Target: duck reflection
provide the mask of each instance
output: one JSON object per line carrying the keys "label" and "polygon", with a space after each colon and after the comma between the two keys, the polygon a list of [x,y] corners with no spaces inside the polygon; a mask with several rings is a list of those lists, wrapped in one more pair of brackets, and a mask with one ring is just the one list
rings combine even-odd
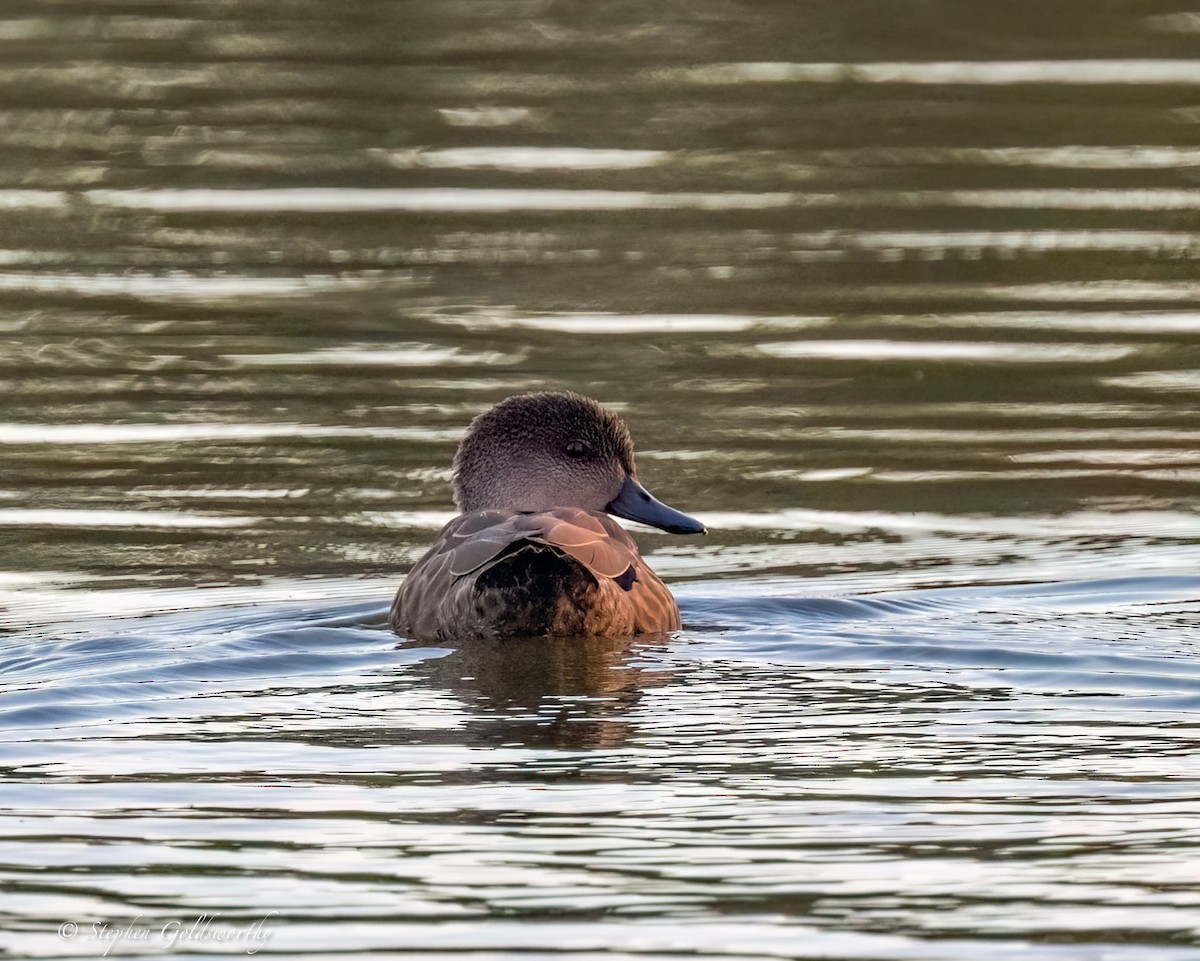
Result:
{"label": "duck reflection", "polygon": [[640,655],[665,642],[667,635],[641,635],[636,638],[572,637],[513,637],[463,642],[445,657],[424,660],[417,669],[427,683],[449,690],[462,702],[468,716],[463,733],[467,742],[537,747],[584,748],[610,748],[626,742],[636,726],[628,717],[647,687],[662,684],[667,675],[659,669],[649,670],[637,663]]}

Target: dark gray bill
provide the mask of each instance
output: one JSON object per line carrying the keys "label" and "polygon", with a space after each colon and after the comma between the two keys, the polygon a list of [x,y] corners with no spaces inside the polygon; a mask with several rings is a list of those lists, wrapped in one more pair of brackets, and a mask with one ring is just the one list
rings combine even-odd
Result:
{"label": "dark gray bill", "polygon": [[604,508],[607,512],[617,516],[636,521],[676,534],[706,533],[706,527],[697,520],[666,505],[654,498],[636,479],[630,477],[625,480],[617,496]]}

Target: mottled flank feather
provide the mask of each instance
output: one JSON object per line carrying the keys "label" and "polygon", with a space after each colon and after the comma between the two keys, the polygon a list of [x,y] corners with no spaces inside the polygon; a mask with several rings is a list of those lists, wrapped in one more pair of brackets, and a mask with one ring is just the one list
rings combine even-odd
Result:
{"label": "mottled flank feather", "polygon": [[471,511],[452,520],[402,584],[390,613],[390,626],[399,634],[417,639],[453,641],[481,637],[535,635],[615,636],[673,631],[681,627],[677,605],[667,588],[641,558],[630,535],[607,514],[574,508],[558,508],[539,512],[513,513],[497,510]]}

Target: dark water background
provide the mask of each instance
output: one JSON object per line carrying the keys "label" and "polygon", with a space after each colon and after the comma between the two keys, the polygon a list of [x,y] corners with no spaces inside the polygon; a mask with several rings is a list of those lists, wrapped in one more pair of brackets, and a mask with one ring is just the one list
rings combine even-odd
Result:
{"label": "dark water background", "polygon": [[[11,957],[192,956],[215,951],[299,958],[391,951],[410,957],[1190,961],[1200,955],[1200,407],[1200,11],[1182,2],[549,2],[181,2],[9,0],[0,13],[0,951]],[[450,513],[447,464],[469,417],[515,391],[575,387],[623,411],[639,444],[641,476],[661,498],[706,520],[707,539],[637,533],[650,562],[678,589],[686,630],[670,639],[400,649],[380,623],[396,582]]]}

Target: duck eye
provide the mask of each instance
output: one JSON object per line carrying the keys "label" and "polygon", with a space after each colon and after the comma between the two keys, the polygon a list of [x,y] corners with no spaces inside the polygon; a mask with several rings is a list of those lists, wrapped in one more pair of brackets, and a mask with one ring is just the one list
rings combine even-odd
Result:
{"label": "duck eye", "polygon": [[564,449],[566,454],[573,459],[579,459],[584,457],[588,451],[588,446],[584,441],[574,440],[567,443]]}

